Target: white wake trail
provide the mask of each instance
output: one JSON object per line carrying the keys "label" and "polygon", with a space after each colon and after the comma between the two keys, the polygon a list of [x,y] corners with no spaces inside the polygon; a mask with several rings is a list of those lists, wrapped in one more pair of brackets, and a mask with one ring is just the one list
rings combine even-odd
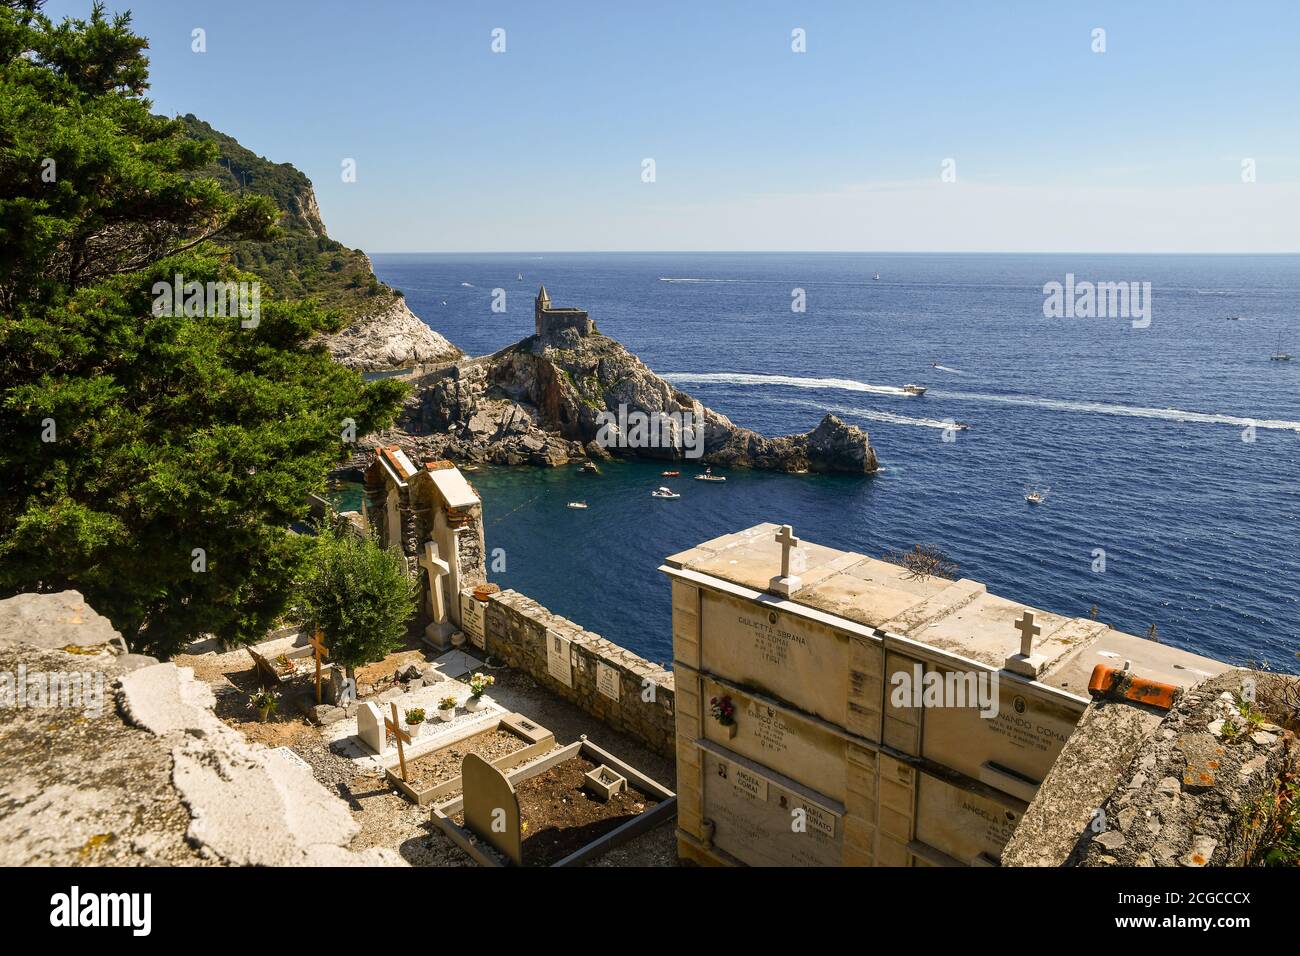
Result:
{"label": "white wake trail", "polygon": [[[1300,432],[1300,421],[1263,419],[1169,408],[1155,408],[1098,402],[986,393],[941,391],[929,390],[927,396],[941,399],[1011,405],[1060,411],[1203,424],[1216,424]],[[758,385],[837,390],[897,396],[908,395],[900,387],[873,385],[847,379],[737,373],[671,373],[662,377],[676,383]]]}
{"label": "white wake trail", "polygon": [[834,378],[820,378],[742,373],[665,373],[661,377],[676,384],[726,384],[749,385],[777,385],[813,389],[833,389],[899,396],[906,394],[901,387],[868,384],[846,379]]}

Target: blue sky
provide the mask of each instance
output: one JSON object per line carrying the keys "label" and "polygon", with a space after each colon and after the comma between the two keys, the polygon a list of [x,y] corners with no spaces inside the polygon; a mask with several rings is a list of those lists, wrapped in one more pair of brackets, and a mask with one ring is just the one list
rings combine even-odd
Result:
{"label": "blue sky", "polygon": [[[165,114],[192,112],[269,158],[294,164],[313,180],[330,234],[366,251],[743,250],[1294,252],[1300,249],[1299,3],[824,2],[494,3],[308,0],[109,0],[110,10],[132,9],[137,30],[150,39],[154,107]],[[50,0],[50,16],[85,15],[90,0]],[[790,50],[794,28],[806,30],[807,53]],[[206,30],[207,53],[191,51],[193,29]],[[505,29],[506,52],[491,52],[493,29]],[[341,163],[356,160],[357,182],[342,182]],[[1092,52],[1094,28],[1105,29],[1105,53]],[[641,181],[645,158],[655,160],[655,182]],[[947,159],[954,160],[955,183],[940,179]],[[1241,181],[1246,159],[1255,163],[1255,182]]]}

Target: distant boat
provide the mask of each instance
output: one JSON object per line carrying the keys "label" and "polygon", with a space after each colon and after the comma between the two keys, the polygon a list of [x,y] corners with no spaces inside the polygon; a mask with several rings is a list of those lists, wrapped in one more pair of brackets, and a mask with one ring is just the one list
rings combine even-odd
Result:
{"label": "distant boat", "polygon": [[600,471],[598,467],[594,462],[587,461],[582,464],[579,473],[599,475]]}
{"label": "distant boat", "polygon": [[872,277],[874,281],[879,281],[881,277],[879,273],[877,271],[875,274],[874,272],[873,277]]}
{"label": "distant boat", "polygon": [[725,482],[727,478],[720,476],[716,476],[712,474],[711,467],[707,467],[704,473],[696,475],[694,480],[714,482]]}
{"label": "distant boat", "polygon": [[517,277],[517,281],[523,281],[524,277],[523,277],[522,273],[518,273],[516,279]]}
{"label": "distant boat", "polygon": [[1032,490],[1025,495],[1026,502],[1036,505],[1042,503],[1045,499],[1050,489],[1045,489],[1041,491],[1037,490]]}
{"label": "distant boat", "polygon": [[1289,361],[1293,358],[1291,354],[1281,350],[1282,335],[1279,332],[1277,350],[1269,356],[1271,361]]}
{"label": "distant boat", "polygon": [[588,508],[588,505],[584,502],[568,502],[567,507],[571,509],[584,510]]}
{"label": "distant boat", "polygon": [[903,391],[907,394],[912,396],[919,397],[925,394],[927,390],[927,387],[911,383],[903,385]]}
{"label": "distant boat", "polygon": [[664,477],[680,477],[680,470],[666,470],[660,473]]}
{"label": "distant boat", "polygon": [[656,490],[651,492],[651,497],[666,499],[676,499],[681,497],[680,494],[674,492],[669,488],[661,486]]}

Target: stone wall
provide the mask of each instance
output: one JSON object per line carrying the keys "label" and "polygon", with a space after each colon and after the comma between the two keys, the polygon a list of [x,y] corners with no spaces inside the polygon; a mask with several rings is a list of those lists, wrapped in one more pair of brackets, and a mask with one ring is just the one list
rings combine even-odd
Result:
{"label": "stone wall", "polygon": [[[513,590],[492,594],[485,612],[486,651],[507,663],[510,667],[526,672],[550,692],[570,702],[608,725],[643,741],[654,751],[670,758],[674,752],[674,711],[675,687],[672,673],[553,613],[536,602]],[[548,633],[571,641],[571,687],[552,675],[548,651]],[[618,699],[614,700],[597,686],[602,668],[607,680],[616,680]]]}
{"label": "stone wall", "polygon": [[1100,824],[1086,828],[1066,865],[1099,866],[1240,866],[1256,862],[1267,834],[1267,810],[1276,804],[1281,779],[1295,773],[1297,755],[1295,734],[1271,722],[1275,709],[1270,702],[1287,693],[1294,696],[1295,678],[1255,671],[1235,670],[1204,682],[1183,696],[1124,770],[1111,794],[1100,806]]}

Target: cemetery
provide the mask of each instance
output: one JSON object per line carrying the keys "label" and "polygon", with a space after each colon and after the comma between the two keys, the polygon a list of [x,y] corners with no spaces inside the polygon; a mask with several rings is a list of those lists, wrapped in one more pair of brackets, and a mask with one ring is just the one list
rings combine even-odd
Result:
{"label": "cemetery", "polygon": [[434,823],[478,863],[485,866],[571,866],[587,862],[623,842],[672,818],[676,801],[673,792],[585,738],[578,740],[508,774],[474,754],[465,757],[462,767],[462,796],[434,807]]}
{"label": "cemetery", "polygon": [[[672,670],[641,658],[522,595],[487,582],[481,504],[468,480],[446,461],[417,466],[399,450],[383,448],[366,471],[366,504],[345,527],[399,556],[419,607],[400,645],[362,663],[334,648],[325,629],[285,626],[251,647],[177,658],[214,692],[216,715],[255,747],[266,745],[275,769],[290,766],[345,803],[352,828],[336,827],[342,850],[420,866],[575,866],[616,858],[618,865],[997,866],[1012,846],[1017,860],[1081,860],[1105,866],[1120,838],[1076,847],[1080,763],[1090,766],[1087,807],[1107,799],[1128,756],[1148,742],[1186,689],[1228,671],[1227,665],[1117,631],[1096,620],[1063,616],[990,594],[981,583],[916,574],[889,562],[800,540],[790,526],[761,524],[670,556],[660,569],[671,581]],[[1120,755],[1092,708],[1099,698],[1123,699],[1141,711]],[[1242,766],[1273,768],[1289,737],[1272,725]],[[1151,852],[1209,858],[1210,837],[1157,840]],[[248,709],[269,699],[297,705]]]}

